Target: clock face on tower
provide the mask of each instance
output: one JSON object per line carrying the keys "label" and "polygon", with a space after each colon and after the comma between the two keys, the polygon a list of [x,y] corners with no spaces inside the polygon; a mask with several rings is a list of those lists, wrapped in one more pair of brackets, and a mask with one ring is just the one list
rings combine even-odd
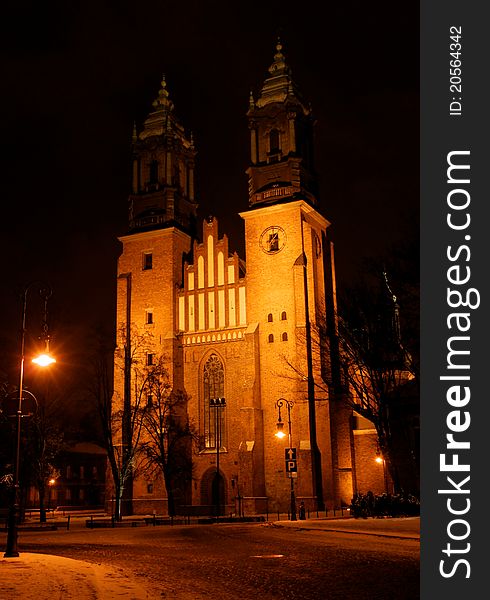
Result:
{"label": "clock face on tower", "polygon": [[277,226],[271,226],[263,231],[260,237],[260,245],[263,251],[269,254],[274,254],[282,250],[285,245],[286,241],[286,236],[285,232],[281,227]]}

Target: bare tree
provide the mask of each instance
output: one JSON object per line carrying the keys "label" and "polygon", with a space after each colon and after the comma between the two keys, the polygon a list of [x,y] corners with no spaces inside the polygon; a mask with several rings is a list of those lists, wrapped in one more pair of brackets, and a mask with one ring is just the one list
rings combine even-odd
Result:
{"label": "bare tree", "polygon": [[393,420],[392,409],[395,404],[400,404],[403,389],[416,379],[411,357],[402,344],[400,337],[396,300],[391,307],[382,300],[374,301],[365,297],[363,304],[357,295],[357,312],[338,319],[340,363],[346,391],[345,399],[355,411],[373,423],[377,433],[379,449],[385,461],[396,491],[400,490],[400,482],[395,449],[398,443],[393,431]]}
{"label": "bare tree", "polygon": [[[97,346],[90,369],[91,373],[87,379],[88,389],[94,399],[100,419],[102,434],[102,442],[107,452],[109,464],[114,486],[114,517],[119,522],[122,518],[122,504],[126,486],[131,482],[138,464],[137,455],[140,450],[139,443],[142,431],[141,410],[141,403],[143,399],[145,383],[140,381],[140,373],[139,366],[148,342],[148,336],[138,336],[132,347],[132,353],[128,361],[118,348],[115,352],[99,334],[97,335]],[[113,380],[113,368],[115,364],[124,378],[129,378],[134,384],[134,392],[131,396],[129,407],[124,404],[114,391]]]}
{"label": "bare tree", "polygon": [[188,398],[184,392],[172,390],[164,358],[160,356],[155,364],[146,368],[145,386],[143,391],[146,395],[146,405],[142,410],[142,423],[145,434],[142,449],[146,459],[145,468],[147,472],[159,471],[163,477],[167,493],[168,503],[168,514],[173,517],[176,513],[176,502],[186,498],[186,491],[192,479],[192,472],[193,466],[191,454],[192,440],[195,434],[187,415],[187,406]]}
{"label": "bare tree", "polygon": [[[400,313],[397,299],[390,287],[387,276],[382,272],[381,286],[375,289],[362,284],[344,296],[339,314],[334,314],[327,328],[327,320],[312,327],[311,340],[314,370],[322,373],[323,378],[315,377],[314,384],[319,392],[332,397],[332,393],[359,414],[372,422],[377,433],[379,450],[382,454],[396,490],[400,489],[398,462],[400,458],[400,440],[393,430],[393,410],[400,412],[406,394],[418,395],[418,363],[402,343],[400,327]],[[306,381],[307,375],[303,367],[284,356],[292,377]],[[408,460],[416,461],[411,450]]]}
{"label": "bare tree", "polygon": [[37,410],[30,418],[23,447],[23,471],[26,475],[26,481],[29,477],[38,490],[39,498],[40,522],[46,522],[46,492],[49,480],[58,475],[57,459],[65,447],[63,430],[60,420],[60,398],[51,399],[47,396],[39,398]]}

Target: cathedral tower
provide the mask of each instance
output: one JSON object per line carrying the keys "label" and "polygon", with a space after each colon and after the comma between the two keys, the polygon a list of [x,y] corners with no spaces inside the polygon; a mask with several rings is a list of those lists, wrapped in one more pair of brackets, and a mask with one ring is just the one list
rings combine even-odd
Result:
{"label": "cathedral tower", "polygon": [[313,128],[314,120],[310,108],[303,100],[292,78],[290,70],[282,53],[282,46],[278,41],[273,63],[269,68],[269,74],[264,83],[259,97],[256,102],[251,92],[248,115],[251,138],[251,164],[247,172],[249,179],[249,201],[251,206],[265,205],[293,198],[301,194],[302,199],[315,206],[317,202],[316,178],[313,167]]}
{"label": "cathedral tower", "polygon": [[[249,210],[240,214],[245,221],[247,276],[247,314],[250,321],[260,323],[260,375],[264,416],[264,436],[274,431],[278,415],[276,401],[281,398],[294,403],[291,410],[292,432],[292,447],[296,448],[298,457],[297,494],[311,506],[323,507],[325,499],[331,505],[336,493],[333,477],[335,451],[332,447],[330,401],[327,382],[329,365],[325,364],[325,333],[327,297],[334,289],[329,263],[324,256],[330,250],[325,234],[330,223],[317,211],[317,189],[313,161],[313,117],[310,108],[301,97],[282,52],[282,46],[278,42],[272,65],[256,101],[251,93],[248,115],[251,138],[251,163],[247,171],[249,178]],[[281,452],[271,446],[265,474],[267,489],[279,495],[285,493],[288,482],[281,470],[283,457]],[[330,285],[325,285],[326,275]]]}
{"label": "cathedral tower", "polygon": [[[194,195],[194,146],[174,112],[164,78],[157,98],[141,132],[133,134],[133,171],[132,192],[129,198],[129,233],[119,238],[124,247],[118,261],[117,309],[117,345],[114,376],[114,402],[124,409],[125,421],[121,429],[123,447],[128,453],[133,442],[130,432],[130,420],[138,394],[137,378],[142,376],[138,372],[163,357],[167,366],[170,387],[177,390],[185,390],[182,362],[182,348],[177,336],[177,291],[182,284],[183,264],[191,249],[197,206]],[[131,497],[140,497],[145,490],[144,482],[135,480],[133,492],[131,480],[127,485],[127,511],[132,512]]]}
{"label": "cathedral tower", "polygon": [[174,112],[174,106],[167,89],[165,77],[163,77],[158,95],[153,104],[154,109],[145,121],[143,130],[138,134],[135,125],[132,148],[133,152],[132,193],[129,198],[130,208],[129,222],[131,231],[140,231],[174,225],[187,232],[194,232],[197,207],[194,194],[194,168],[195,152],[192,136],[188,137]]}

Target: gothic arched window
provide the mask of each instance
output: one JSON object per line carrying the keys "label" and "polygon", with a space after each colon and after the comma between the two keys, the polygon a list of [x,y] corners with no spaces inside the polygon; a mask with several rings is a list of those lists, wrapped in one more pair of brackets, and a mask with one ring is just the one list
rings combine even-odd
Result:
{"label": "gothic arched window", "polygon": [[271,343],[275,342],[274,341],[274,336],[273,334],[269,334],[268,338],[268,342]]}
{"label": "gothic arched window", "polygon": [[282,341],[288,341],[288,335],[285,331],[283,334],[282,332]]}
{"label": "gothic arched window", "polygon": [[209,449],[216,448],[219,442],[219,447],[226,446],[226,439],[227,435],[225,424],[226,423],[225,414],[226,408],[224,404],[215,403],[217,399],[224,399],[224,372],[223,365],[216,354],[211,354],[204,366],[203,380],[204,384],[204,446]]}
{"label": "gothic arched window", "polygon": [[268,316],[267,321],[269,322],[273,322],[273,317],[272,313],[269,313]]}
{"label": "gothic arched window", "polygon": [[281,320],[287,320],[287,316],[286,311],[283,311],[281,314]]}

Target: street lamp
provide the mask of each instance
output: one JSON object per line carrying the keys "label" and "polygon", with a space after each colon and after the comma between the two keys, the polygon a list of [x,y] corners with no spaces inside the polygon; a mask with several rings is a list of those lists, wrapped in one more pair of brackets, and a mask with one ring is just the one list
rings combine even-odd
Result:
{"label": "street lamp", "polygon": [[[290,503],[291,521],[297,521],[296,506],[296,502],[294,486],[294,480],[293,476],[297,473],[296,466],[296,449],[292,448],[291,410],[295,402],[280,398],[275,404],[278,409],[278,420],[276,426],[277,432],[276,430],[275,436],[282,440],[286,435],[284,431],[284,423],[281,414],[281,408],[286,404],[288,420],[288,449],[286,449],[286,463],[287,467],[286,472],[290,479]],[[289,468],[289,466],[293,466],[295,468]]]}
{"label": "street lamp", "polygon": [[221,431],[222,411],[226,405],[226,398],[212,398],[209,400],[210,408],[214,408],[215,412],[215,435],[216,457],[216,466],[215,489],[216,517],[218,522],[220,513],[220,476],[219,461],[221,441]]}
{"label": "street lamp", "polygon": [[[4,558],[19,557],[17,541],[18,535],[18,530],[17,526],[20,513],[20,493],[19,478],[20,456],[21,425],[23,396],[25,391],[23,388],[24,382],[25,346],[26,322],[26,312],[28,291],[36,284],[32,283],[24,287],[23,296],[22,315],[20,365],[18,403],[16,417],[16,440],[13,485],[11,500],[9,508],[7,531],[7,541],[6,550],[4,554]],[[43,367],[53,363],[56,360],[50,356],[49,349],[49,340],[47,320],[47,304],[48,300],[51,295],[51,289],[42,285],[39,290],[44,303],[43,338],[45,345],[45,350],[43,354],[33,359],[33,362]]]}

